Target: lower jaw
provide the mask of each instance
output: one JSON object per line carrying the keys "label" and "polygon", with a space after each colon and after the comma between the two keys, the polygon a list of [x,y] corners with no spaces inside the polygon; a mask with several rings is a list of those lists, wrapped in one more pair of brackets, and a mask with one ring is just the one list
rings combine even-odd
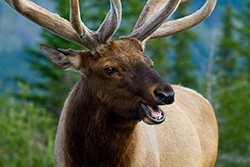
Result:
{"label": "lower jaw", "polygon": [[142,121],[150,125],[158,125],[164,122],[165,120],[165,116],[163,119],[159,120],[156,121],[151,118],[145,116],[142,120],[144,120]]}
{"label": "lower jaw", "polygon": [[145,106],[147,105],[141,104],[142,109],[141,109],[143,113],[141,117],[141,120],[150,125],[155,125],[160,124],[165,121],[166,116],[164,112],[159,108],[160,112],[161,110],[162,116],[161,118],[156,118],[152,117],[148,111],[147,112],[148,108]]}

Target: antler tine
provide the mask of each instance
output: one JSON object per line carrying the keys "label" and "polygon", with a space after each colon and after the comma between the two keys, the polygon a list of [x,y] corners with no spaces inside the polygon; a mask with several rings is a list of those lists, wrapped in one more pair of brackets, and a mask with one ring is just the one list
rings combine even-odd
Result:
{"label": "antler tine", "polygon": [[90,37],[89,32],[90,34],[90,31],[84,24],[81,20],[80,16],[79,5],[79,1],[77,0],[70,0],[70,21],[72,26],[75,30],[81,39],[82,38],[84,37],[82,36],[89,37]]}
{"label": "antler tine", "polygon": [[[158,28],[159,28],[164,21],[174,13],[181,1],[182,0],[169,0],[161,9],[154,14],[154,16],[149,19],[150,20],[146,22],[147,18],[146,20],[144,17],[149,17],[147,16],[143,16],[143,13],[141,16],[135,27],[135,28],[131,34],[130,37],[135,38],[142,42],[149,36]],[[147,6],[151,4],[149,3],[152,3],[152,1],[148,1]],[[148,10],[148,8],[145,9]],[[161,3],[162,5],[162,0]],[[144,9],[143,12],[145,11]],[[144,24],[145,21],[146,23]],[[156,3],[155,1],[154,3]],[[154,13],[153,11],[152,13]],[[140,28],[137,28],[138,27]]]}
{"label": "antler tine", "polygon": [[71,22],[72,26],[75,30],[79,36],[81,38],[86,39],[89,41],[93,40],[93,37],[97,43],[96,45],[99,45],[107,42],[117,30],[119,27],[121,20],[121,13],[122,9],[121,8],[121,4],[120,0],[110,0],[110,5],[111,7],[105,19],[96,32],[92,31],[87,28],[81,20],[80,16],[79,7],[79,1],[77,0],[71,0]]}
{"label": "antler tine", "polygon": [[[167,0],[148,0],[140,15],[140,17],[138,19],[134,28],[134,30],[139,28],[143,26],[157,11],[165,5]],[[181,3],[188,1],[189,0],[181,0]]]}
{"label": "antler tine", "polygon": [[160,26],[160,28],[153,33],[149,38],[150,39],[156,38],[160,38],[172,35],[186,30],[198,24],[204,20],[211,14],[215,7],[217,0],[207,0],[206,2],[199,10],[192,14],[188,16],[172,21],[167,22]]}
{"label": "antler tine", "polygon": [[137,21],[133,31],[143,26],[157,11],[165,5],[167,0],[148,0],[141,13],[140,16]]}
{"label": "antler tine", "polygon": [[118,29],[120,25],[121,21],[122,12],[121,1],[119,0],[110,0],[110,6],[111,6],[110,10],[106,16],[106,17],[103,22],[100,26],[96,33],[98,35],[102,42],[105,42],[109,40],[109,38],[113,36],[114,34]]}

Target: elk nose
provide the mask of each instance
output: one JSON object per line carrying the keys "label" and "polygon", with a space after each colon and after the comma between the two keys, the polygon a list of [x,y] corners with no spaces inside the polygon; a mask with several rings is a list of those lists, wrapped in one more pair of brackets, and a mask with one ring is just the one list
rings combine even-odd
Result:
{"label": "elk nose", "polygon": [[164,105],[167,104],[172,104],[174,101],[174,97],[175,93],[174,91],[168,92],[161,91],[157,89],[153,91],[153,92],[155,96],[155,100],[159,103]]}

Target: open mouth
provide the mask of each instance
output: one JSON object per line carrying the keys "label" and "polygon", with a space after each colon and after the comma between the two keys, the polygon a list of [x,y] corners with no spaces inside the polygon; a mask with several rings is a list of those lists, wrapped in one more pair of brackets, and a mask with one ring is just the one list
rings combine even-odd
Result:
{"label": "open mouth", "polygon": [[165,120],[166,116],[164,112],[157,106],[151,106],[141,103],[141,106],[144,112],[144,117],[141,119],[146,123],[151,125],[155,124],[159,124],[163,122]]}

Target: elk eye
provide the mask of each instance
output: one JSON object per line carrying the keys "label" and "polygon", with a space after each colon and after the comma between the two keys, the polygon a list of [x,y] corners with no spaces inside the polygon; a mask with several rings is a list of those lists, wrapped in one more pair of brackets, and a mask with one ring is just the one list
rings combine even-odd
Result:
{"label": "elk eye", "polygon": [[111,75],[116,72],[117,72],[117,69],[112,67],[108,67],[104,69],[105,74],[107,75]]}

